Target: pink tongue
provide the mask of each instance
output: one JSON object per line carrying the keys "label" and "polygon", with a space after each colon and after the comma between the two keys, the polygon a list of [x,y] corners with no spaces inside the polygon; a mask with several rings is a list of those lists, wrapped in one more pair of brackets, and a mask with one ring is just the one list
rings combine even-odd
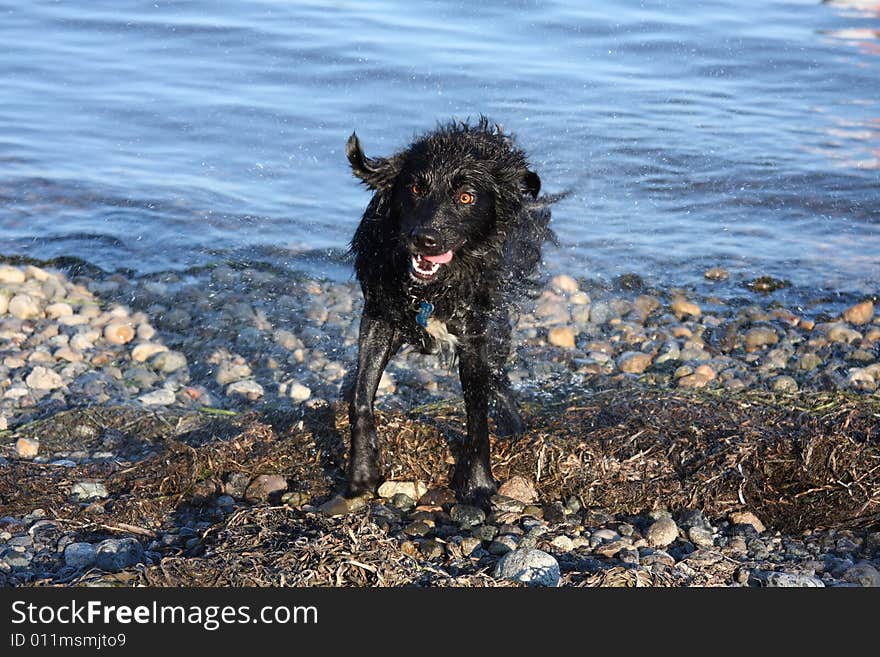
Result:
{"label": "pink tongue", "polygon": [[437,255],[432,256],[426,255],[421,256],[423,259],[435,264],[443,264],[447,263],[451,261],[453,257],[453,253],[451,250],[444,253]]}

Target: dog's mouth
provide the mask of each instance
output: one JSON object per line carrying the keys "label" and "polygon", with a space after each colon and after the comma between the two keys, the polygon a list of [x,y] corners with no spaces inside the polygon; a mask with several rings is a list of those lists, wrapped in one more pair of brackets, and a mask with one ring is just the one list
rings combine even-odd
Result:
{"label": "dog's mouth", "polygon": [[453,251],[450,250],[443,253],[435,255],[431,255],[416,253],[411,256],[411,264],[410,275],[412,279],[418,282],[428,282],[434,279],[443,267],[453,260]]}

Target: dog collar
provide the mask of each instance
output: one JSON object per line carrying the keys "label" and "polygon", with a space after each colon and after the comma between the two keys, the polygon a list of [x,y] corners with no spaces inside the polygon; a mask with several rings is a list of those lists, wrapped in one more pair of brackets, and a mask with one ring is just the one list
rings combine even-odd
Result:
{"label": "dog collar", "polygon": [[419,300],[419,309],[416,316],[416,321],[422,328],[427,328],[429,319],[434,310],[434,305],[426,300]]}

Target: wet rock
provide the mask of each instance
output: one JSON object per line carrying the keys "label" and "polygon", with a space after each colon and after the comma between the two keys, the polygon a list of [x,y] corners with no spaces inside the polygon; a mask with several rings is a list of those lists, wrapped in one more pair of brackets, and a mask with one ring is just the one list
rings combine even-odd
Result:
{"label": "wet rock", "polygon": [[394,507],[403,511],[411,511],[416,505],[416,501],[408,495],[403,493],[397,493],[391,497],[391,505]]}
{"label": "wet rock", "polygon": [[710,381],[710,379],[703,375],[695,373],[680,377],[677,381],[677,386],[683,388],[701,388],[706,386]]}
{"label": "wet rock", "polygon": [[489,553],[498,556],[504,555],[518,548],[522,540],[519,536],[508,534],[504,534],[491,541],[487,549]]}
{"label": "wet rock", "polygon": [[64,550],[64,559],[67,566],[80,570],[84,570],[90,568],[96,563],[97,557],[97,550],[93,544],[81,542],[68,544]]}
{"label": "wet rock", "polygon": [[312,393],[309,387],[297,382],[292,382],[288,388],[287,395],[295,402],[303,402],[310,398]]}
{"label": "wet rock", "polygon": [[145,557],[143,547],[135,538],[123,538],[121,539],[107,539],[98,544],[96,550],[96,566],[103,570],[111,572],[118,572],[139,563],[143,562]]}
{"label": "wet rock", "polygon": [[427,493],[427,487],[422,481],[387,481],[382,483],[378,490],[378,495],[383,498],[390,499],[399,494],[405,495],[411,499],[416,500],[420,498]]}
{"label": "wet rock", "polygon": [[8,301],[7,312],[17,319],[26,319],[37,318],[41,316],[42,312],[38,303],[33,297],[27,294],[17,294]]}
{"label": "wet rock", "polygon": [[707,280],[714,281],[721,281],[729,279],[729,273],[726,269],[719,267],[713,267],[704,271],[703,275]]}
{"label": "wet rock", "polygon": [[25,459],[32,459],[36,457],[39,451],[40,446],[40,442],[36,439],[25,437],[21,437],[16,441],[15,446],[16,455],[20,458]]}
{"label": "wet rock", "polygon": [[121,345],[126,344],[132,340],[135,336],[135,330],[127,321],[112,321],[105,326],[103,334],[106,340],[110,343],[116,345]]}
{"label": "wet rock", "polygon": [[683,297],[676,297],[671,303],[671,310],[680,320],[689,317],[700,317],[702,313],[701,308],[696,304],[687,300]]}
{"label": "wet rock", "polygon": [[774,345],[778,343],[778,337],[775,330],[769,327],[753,327],[746,332],[744,336],[744,342],[747,350],[754,350],[767,345]]}
{"label": "wet rock", "polygon": [[867,562],[859,562],[847,569],[843,575],[843,580],[858,584],[863,587],[880,587],[880,574],[877,569],[871,564]]}
{"label": "wet rock", "polygon": [[263,396],[264,390],[262,386],[254,380],[247,379],[234,382],[227,386],[226,391],[227,396],[241,396],[251,400],[257,399]]}
{"label": "wet rock", "polygon": [[455,494],[451,489],[445,488],[439,488],[430,490],[422,495],[418,500],[418,505],[431,506],[443,506],[456,503],[456,498]]}
{"label": "wet rock", "polygon": [[579,286],[576,280],[570,276],[565,274],[561,274],[554,277],[551,282],[551,286],[560,292],[564,293],[573,294],[579,291]]}
{"label": "wet rock", "polygon": [[70,304],[63,302],[57,302],[48,305],[45,309],[46,316],[51,319],[56,319],[73,315],[73,309]]}
{"label": "wet rock", "polygon": [[754,528],[756,532],[761,533],[765,532],[766,528],[759,518],[752,511],[738,511],[729,513],[729,518],[731,523],[737,525],[750,525]]}
{"label": "wet rock", "polygon": [[538,499],[538,494],[533,483],[524,477],[516,475],[504,482],[498,489],[498,494],[528,504],[534,504]]}
{"label": "wet rock", "polygon": [[678,536],[678,528],[675,522],[669,517],[662,517],[649,526],[646,533],[646,538],[649,544],[653,547],[665,547],[676,540]]}
{"label": "wet rock", "polygon": [[828,339],[833,342],[848,343],[846,344],[852,343],[862,338],[862,334],[855,330],[850,328],[844,324],[841,323],[837,324],[828,325],[825,327],[825,332]]}
{"label": "wet rock", "polygon": [[37,390],[53,390],[62,387],[64,384],[62,377],[54,371],[41,366],[36,366],[26,378],[25,381],[29,388]]}
{"label": "wet rock", "polygon": [[780,376],[773,379],[772,390],[776,392],[792,394],[798,392],[799,388],[797,382],[793,377],[787,376]]}
{"label": "wet rock", "polygon": [[25,272],[13,266],[4,264],[5,265],[0,265],[0,284],[20,284],[25,282],[26,279]]}
{"label": "wet rock", "polygon": [[575,333],[570,327],[564,326],[551,328],[548,332],[547,339],[550,344],[554,346],[571,349],[575,348]]}
{"label": "wet rock", "polygon": [[[131,351],[131,359],[141,364],[162,351],[168,351],[168,347],[163,344],[157,344],[153,342],[143,342],[134,346]],[[160,364],[159,369],[162,369]]]}
{"label": "wet rock", "polygon": [[176,397],[174,393],[170,390],[162,388],[145,394],[137,398],[143,404],[147,406],[166,406],[175,403]]}
{"label": "wet rock", "polygon": [[809,352],[799,357],[798,364],[799,369],[806,371],[811,371],[821,366],[823,361],[815,352]]}
{"label": "wet rock", "polygon": [[252,372],[250,367],[245,363],[226,362],[220,365],[216,374],[215,379],[218,384],[224,386],[251,376]]}
{"label": "wet rock", "polygon": [[555,558],[545,552],[535,549],[525,549],[510,551],[500,559],[496,567],[493,575],[495,579],[504,579],[527,584],[531,586],[540,586],[555,587],[559,585],[560,577],[560,570],[559,565]]}
{"label": "wet rock", "polygon": [[452,507],[450,511],[450,516],[454,522],[458,523],[461,528],[468,528],[478,525],[484,522],[486,517],[482,509],[469,505],[457,504]]}
{"label": "wet rock", "polygon": [[431,560],[441,559],[445,554],[445,548],[443,544],[436,540],[432,539],[428,539],[421,542],[419,546],[419,550],[426,559]]}
{"label": "wet rock", "polygon": [[869,323],[873,318],[875,310],[873,301],[865,301],[856,304],[845,310],[842,315],[843,319],[848,322],[855,325],[864,325]]}
{"label": "wet rock", "polygon": [[278,474],[263,474],[254,478],[248,486],[245,492],[245,499],[252,502],[257,502],[267,500],[272,496],[287,490],[288,486],[286,478]]}
{"label": "wet rock", "polygon": [[150,359],[150,365],[158,371],[165,373],[174,373],[187,367],[187,360],[185,355],[179,351],[161,350]]}
{"label": "wet rock", "polygon": [[645,353],[633,351],[624,352],[618,359],[617,364],[620,370],[625,373],[642,374],[651,364],[653,355]]}

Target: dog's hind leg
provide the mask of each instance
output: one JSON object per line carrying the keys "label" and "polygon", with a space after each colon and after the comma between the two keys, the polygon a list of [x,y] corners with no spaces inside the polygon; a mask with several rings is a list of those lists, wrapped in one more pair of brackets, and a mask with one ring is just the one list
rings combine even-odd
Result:
{"label": "dog's hind leg", "polygon": [[507,361],[510,353],[512,328],[508,308],[497,309],[489,322],[487,334],[491,392],[490,405],[498,436],[505,437],[523,433],[524,427],[515,397],[512,391],[507,373]]}
{"label": "dog's hind leg", "polygon": [[351,430],[351,442],[348,464],[348,497],[375,492],[379,477],[379,452],[373,408],[376,391],[382,374],[388,362],[401,345],[401,337],[387,321],[366,313],[361,320],[359,339],[358,367],[350,400],[349,415]]}
{"label": "dog's hind leg", "polygon": [[459,369],[466,410],[467,434],[464,446],[457,460],[453,480],[453,484],[461,500],[482,507],[488,506],[489,499],[496,489],[496,484],[491,475],[488,424],[488,410],[490,391],[490,372],[485,335],[476,335],[459,354]]}

